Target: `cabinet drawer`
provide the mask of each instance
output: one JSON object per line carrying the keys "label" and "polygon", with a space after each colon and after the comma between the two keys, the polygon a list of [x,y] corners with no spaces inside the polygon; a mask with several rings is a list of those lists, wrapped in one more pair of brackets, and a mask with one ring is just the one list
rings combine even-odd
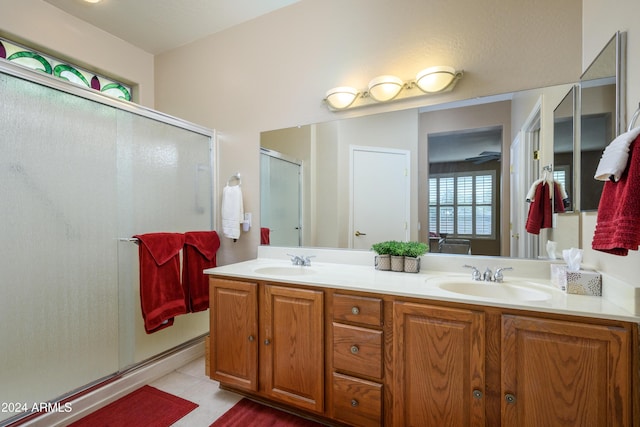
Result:
{"label": "cabinet drawer", "polygon": [[333,359],[334,369],[347,371],[377,378],[382,378],[383,369],[382,366],[382,331],[363,328],[345,324],[333,323]]}
{"label": "cabinet drawer", "polygon": [[335,293],[333,299],[333,319],[339,321],[345,321],[380,327],[382,324],[382,300],[378,298],[363,297],[339,294]]}
{"label": "cabinet drawer", "polygon": [[333,418],[347,423],[354,426],[380,426],[382,422],[381,416],[382,412],[382,385],[377,383],[336,373],[333,373],[333,397],[332,402]]}

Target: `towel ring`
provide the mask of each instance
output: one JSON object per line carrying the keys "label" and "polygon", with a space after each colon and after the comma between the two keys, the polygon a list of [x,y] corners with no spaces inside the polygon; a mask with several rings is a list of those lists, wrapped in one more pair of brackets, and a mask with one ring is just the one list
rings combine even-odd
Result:
{"label": "towel ring", "polygon": [[636,121],[640,115],[640,103],[639,106],[632,117],[627,130],[629,132],[634,129]]}
{"label": "towel ring", "polygon": [[241,176],[239,172],[230,177],[227,182],[227,186],[230,186],[231,183],[234,179],[238,181],[238,186],[241,185]]}

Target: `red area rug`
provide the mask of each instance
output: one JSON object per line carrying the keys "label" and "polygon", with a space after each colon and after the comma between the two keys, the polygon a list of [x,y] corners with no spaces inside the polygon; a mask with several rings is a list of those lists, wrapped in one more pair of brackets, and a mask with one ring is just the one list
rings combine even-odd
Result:
{"label": "red area rug", "polygon": [[310,427],[322,427],[322,424],[299,417],[252,401],[247,399],[242,399],[221,417],[213,423],[210,427]]}
{"label": "red area rug", "polygon": [[129,427],[133,426],[140,427],[168,427],[196,408],[197,404],[162,391],[150,386],[146,385],[138,389],[77,421],[69,425],[69,427]]}

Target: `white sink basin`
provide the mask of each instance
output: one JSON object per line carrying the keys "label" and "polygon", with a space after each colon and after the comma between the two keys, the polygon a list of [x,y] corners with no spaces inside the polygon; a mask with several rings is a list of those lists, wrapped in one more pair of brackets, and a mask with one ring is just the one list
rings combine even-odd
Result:
{"label": "white sink basin", "polygon": [[450,292],[475,297],[505,301],[545,301],[552,298],[552,293],[538,285],[530,283],[525,284],[507,283],[497,283],[478,281],[474,281],[469,279],[453,278],[444,278],[440,279],[431,279],[440,289]]}
{"label": "white sink basin", "polygon": [[292,265],[290,266],[270,266],[258,268],[254,270],[255,273],[260,274],[274,276],[296,276],[313,274],[317,273],[312,268],[303,266],[296,266]]}

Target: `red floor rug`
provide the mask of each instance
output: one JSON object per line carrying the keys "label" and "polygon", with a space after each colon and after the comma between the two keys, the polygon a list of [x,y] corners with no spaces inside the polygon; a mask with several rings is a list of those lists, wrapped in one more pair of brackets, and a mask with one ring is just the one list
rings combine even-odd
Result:
{"label": "red floor rug", "polygon": [[162,427],[167,427],[174,423],[196,408],[197,404],[162,391],[150,386],[146,385],[69,425],[69,427]]}
{"label": "red floor rug", "polygon": [[210,427],[310,427],[322,427],[322,424],[299,417],[252,401],[247,399],[242,399],[228,411],[212,424]]}

